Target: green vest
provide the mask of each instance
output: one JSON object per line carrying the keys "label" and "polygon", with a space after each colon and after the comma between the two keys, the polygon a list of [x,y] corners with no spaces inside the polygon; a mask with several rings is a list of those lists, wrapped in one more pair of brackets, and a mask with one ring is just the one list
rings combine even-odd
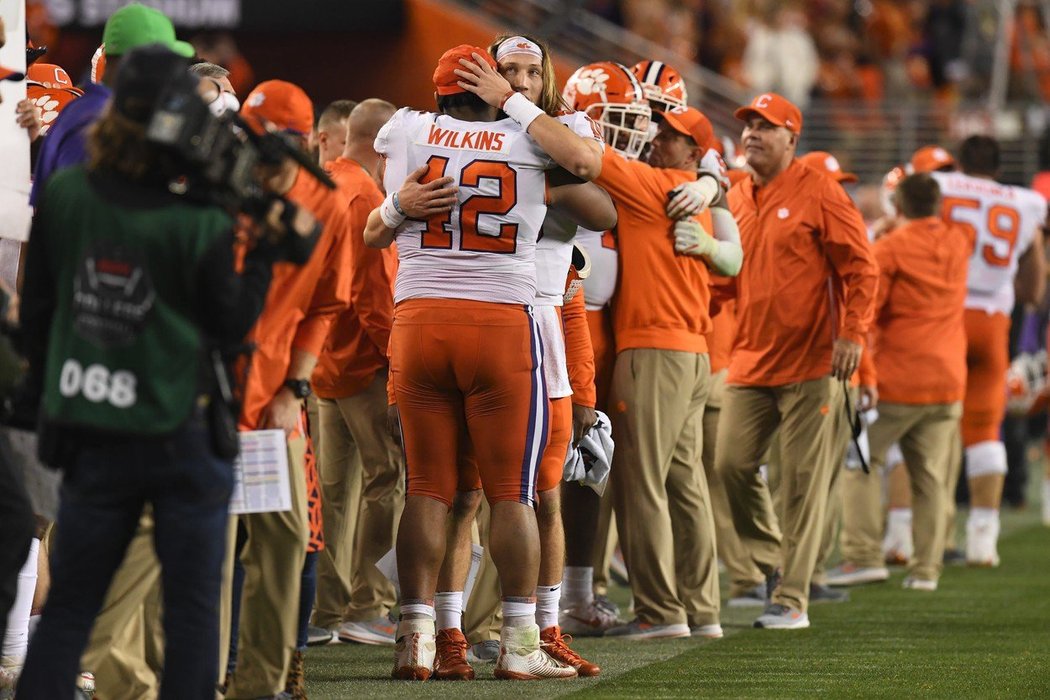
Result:
{"label": "green vest", "polygon": [[172,201],[153,208],[126,208],[104,200],[91,188],[85,168],[75,167],[55,173],[47,184],[39,230],[33,234],[45,236],[47,257],[57,289],[48,350],[43,403],[44,420],[56,424],[135,434],[157,435],[172,432],[188,418],[198,393],[203,339],[194,321],[195,277],[199,259],[232,225],[231,219],[219,209]]}

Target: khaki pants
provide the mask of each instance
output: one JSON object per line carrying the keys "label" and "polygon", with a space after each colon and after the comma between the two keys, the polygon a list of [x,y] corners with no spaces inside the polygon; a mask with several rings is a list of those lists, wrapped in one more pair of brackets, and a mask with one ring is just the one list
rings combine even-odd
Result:
{"label": "khaki pants", "polygon": [[961,432],[961,426],[957,426],[950,439],[949,466],[948,477],[946,483],[946,496],[944,517],[946,522],[945,549],[957,549],[956,530],[956,489],[963,470],[963,446]]}
{"label": "khaki pants", "polygon": [[610,581],[610,565],[617,543],[617,538],[613,508],[613,501],[611,484],[607,484],[607,488],[601,499],[598,520],[595,531],[594,548],[592,561],[593,573],[594,595],[607,595]]}
{"label": "khaki pants", "polygon": [[[802,611],[807,611],[809,587],[820,546],[832,469],[834,412],[843,410],[840,383],[828,377],[776,387],[729,386],[725,393],[716,446],[716,467],[725,484],[737,533],[759,567],[766,575],[782,567],[782,583],[773,594],[772,601]],[[774,512],[769,490],[759,475],[758,466],[779,426],[780,484],[784,500],[783,537]]]}
{"label": "khaki pants", "polygon": [[319,423],[321,438],[318,466],[326,547],[318,556],[317,600],[313,620],[315,625],[330,629],[345,621],[370,621],[387,615],[396,602],[394,587],[374,564],[393,547],[398,519],[404,503],[404,465],[400,447],[389,434],[387,423],[386,372],[377,372],[368,388],[358,394],[337,400],[319,399]]}
{"label": "khaki pants", "polygon": [[[296,645],[299,619],[300,584],[309,538],[305,469],[305,440],[302,436],[288,439],[289,472],[292,506],[291,511],[253,514],[239,516],[249,534],[241,558],[246,571],[240,615],[237,667],[227,698],[255,698],[274,695],[284,690],[287,671]],[[234,547],[231,541],[228,547],[228,557],[233,557]]]}
{"label": "khaki pants", "polygon": [[[852,431],[845,409],[836,411],[832,453],[833,465],[831,475],[831,481],[820,548],[813,576],[813,584],[826,585],[827,564],[835,545],[843,508],[842,479],[845,468],[845,460],[852,438]],[[856,412],[859,391],[855,386],[848,389],[851,409]]]}
{"label": "khaki pants", "polygon": [[915,553],[910,573],[918,579],[936,581],[941,572],[946,522],[944,517],[951,439],[957,433],[961,403],[922,405],[912,405],[882,402],[878,405],[879,419],[868,428],[872,462],[871,475],[852,471],[844,481],[843,554],[845,559],[862,566],[882,566],[881,541],[884,521],[881,503],[881,473],[884,467],[886,451],[894,442],[899,442],[911,483],[913,498],[913,534]]}
{"label": "khaki pants", "polygon": [[648,349],[630,349],[617,354],[609,405],[618,407],[611,416],[616,447],[611,475],[618,531],[631,582],[636,615],[642,622],[659,625],[676,624],[704,625],[718,622],[720,605],[714,535],[714,520],[702,464],[703,413],[710,386],[709,357],[705,354]]}
{"label": "khaki pants", "polygon": [[101,610],[96,618],[87,647],[81,658],[81,668],[94,673],[99,691],[96,695],[100,700],[133,700],[156,697],[159,689],[159,677],[163,667],[163,634],[160,610],[161,589],[160,580],[160,565],[155,553],[153,542],[154,525],[151,508],[147,506],[140,520],[138,528],[129,544],[123,561],[115,573]]}
{"label": "khaki pants", "polygon": [[710,495],[716,535],[717,555],[725,565],[730,581],[729,597],[742,595],[764,581],[764,577],[741,542],[734,527],[725,486],[714,467],[718,427],[725,388],[725,376],[728,371],[724,370],[712,376],[711,390],[703,418],[703,462]]}
{"label": "khaki pants", "polygon": [[500,587],[498,573],[490,555],[488,536],[491,522],[491,509],[486,499],[482,499],[476,520],[476,525],[481,546],[485,549],[470,598],[467,602],[463,623],[466,636],[471,645],[490,640],[499,640],[502,620]]}

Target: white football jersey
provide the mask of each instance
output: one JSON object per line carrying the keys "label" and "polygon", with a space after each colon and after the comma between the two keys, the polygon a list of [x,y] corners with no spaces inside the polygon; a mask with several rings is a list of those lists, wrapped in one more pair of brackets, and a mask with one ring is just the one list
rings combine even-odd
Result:
{"label": "white football jersey", "polygon": [[1020,257],[1026,252],[1047,221],[1047,202],[1041,195],[1027,188],[1000,184],[991,180],[958,173],[933,173],[941,188],[943,217],[947,221],[967,227],[972,233],[976,247],[970,259],[966,308],[983,310],[990,313],[1011,313],[1015,303],[1014,282]]}
{"label": "white football jersey", "polygon": [[594,231],[580,227],[577,232],[577,242],[587,251],[591,261],[591,274],[583,281],[586,309],[591,311],[603,309],[610,301],[615,292],[618,279],[618,252],[612,232]]}
{"label": "white football jersey", "polygon": [[553,166],[553,160],[510,118],[494,122],[467,122],[447,116],[402,108],[382,127],[375,141],[375,151],[386,158],[384,185],[388,192],[398,191],[408,173],[425,164],[431,167],[426,180],[450,176],[458,188],[458,201],[448,215],[423,221],[407,219],[397,230],[399,265],[395,286],[395,303],[408,298],[450,298],[532,305],[536,292],[535,246],[547,208],[545,171]]}

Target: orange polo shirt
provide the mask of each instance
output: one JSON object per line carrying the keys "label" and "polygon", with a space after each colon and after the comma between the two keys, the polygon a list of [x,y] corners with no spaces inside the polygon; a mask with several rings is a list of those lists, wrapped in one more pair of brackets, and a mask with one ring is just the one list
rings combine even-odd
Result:
{"label": "orange polo shirt", "polygon": [[823,174],[796,161],[765,186],[757,187],[751,178],[739,182],[729,191],[729,204],[740,228],[744,262],[740,273],[730,285],[736,292],[739,325],[727,380],[732,385],[777,386],[816,379],[830,374],[833,342],[836,336],[863,343],[872,319],[878,273],[862,217],[841,186]]}
{"label": "orange polo shirt", "polygon": [[340,313],[335,320],[312,378],[313,391],[321,398],[336,399],[352,396],[366,389],[377,372],[388,366],[387,354],[393,314],[393,296],[392,287],[397,257],[392,248],[376,249],[365,247],[363,235],[369,213],[383,202],[383,195],[373,179],[357,161],[341,157],[327,164],[326,168],[338,186],[337,194],[347,212],[349,249],[351,258],[351,284],[350,307]]}
{"label": "orange polo shirt", "polygon": [[347,231],[348,225],[347,212],[339,197],[301,169],[286,198],[311,212],[323,225],[322,233],[307,263],[301,266],[285,262],[274,263],[272,280],[262,312],[246,340],[255,344],[244,386],[240,424],[243,429],[255,429],[262,411],[281,388],[287,377],[293,348],[320,357],[333,320],[346,307],[350,298],[350,266]]}
{"label": "orange polo shirt", "polygon": [[729,366],[732,346],[735,338],[737,322],[736,317],[736,301],[731,299],[720,306],[720,310],[712,318],[712,330],[707,336],[712,374],[716,373]]}
{"label": "orange polo shirt", "polygon": [[[679,184],[697,179],[695,173],[670,169],[659,169],[637,161],[628,161],[610,149],[605,150],[601,175],[594,181],[612,196],[618,213],[617,238],[619,249],[619,284],[613,303],[613,325],[617,352],[634,348],[646,348],[701,353],[707,352],[706,334],[710,331],[708,269],[700,258],[675,254],[673,232],[674,222],[665,213],[669,192]],[[706,210],[698,219],[708,231],[712,230],[710,215]]]}
{"label": "orange polo shirt", "polygon": [[881,399],[889,402],[909,404],[937,404],[961,401],[965,393],[967,341],[964,320],[964,305],[967,288],[968,262],[974,243],[960,227],[947,225],[937,216],[910,221],[876,241],[873,247],[880,270],[875,323],[872,335],[876,338],[874,355],[878,374],[878,388]]}

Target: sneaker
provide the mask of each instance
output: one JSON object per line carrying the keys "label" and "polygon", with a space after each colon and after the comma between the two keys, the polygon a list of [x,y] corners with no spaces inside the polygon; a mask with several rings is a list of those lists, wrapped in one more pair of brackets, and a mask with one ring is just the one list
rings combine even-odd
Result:
{"label": "sneaker", "polygon": [[580,677],[591,677],[598,676],[601,670],[599,666],[582,658],[577,652],[569,647],[573,637],[562,633],[560,626],[553,626],[542,630],[540,635],[541,643],[541,648],[545,653],[564,665],[574,668]]}
{"label": "sneaker", "polygon": [[439,680],[473,680],[476,674],[467,659],[469,645],[461,630],[454,628],[440,630],[436,637],[436,660],[434,666],[434,679]]}
{"label": "sneaker", "polygon": [[529,680],[574,678],[578,675],[576,669],[561,662],[541,650],[539,628],[535,624],[519,627],[504,627],[501,631],[500,653],[493,674],[496,679],[505,680]]}
{"label": "sneaker", "polygon": [[809,590],[809,603],[840,603],[849,601],[849,593],[845,591],[840,591],[826,585],[811,583]]}
{"label": "sneaker", "polygon": [[402,620],[397,627],[397,639],[395,647],[395,660],[392,674],[392,678],[408,680],[426,680],[432,675],[436,654],[435,621],[431,619]]}
{"label": "sneaker", "polygon": [[889,577],[889,571],[885,566],[863,567],[847,562],[827,572],[827,585],[838,587],[849,586],[886,581]]}
{"label": "sneaker", "polygon": [[904,579],[902,584],[902,588],[906,589],[930,592],[936,591],[938,586],[938,581],[932,580],[920,579],[909,576]]}
{"label": "sneaker", "polygon": [[611,628],[605,632],[605,636],[614,637],[630,640],[642,640],[690,637],[690,630],[688,625],[684,624],[654,625],[636,619],[628,623]]}
{"label": "sneaker", "polygon": [[377,645],[394,644],[397,624],[391,617],[387,616],[364,622],[344,622],[338,629],[338,639],[344,642]]}
{"label": "sneaker", "polygon": [[711,639],[720,639],[725,635],[720,624],[713,624],[690,626],[690,636],[693,637]]}
{"label": "sneaker", "polygon": [[285,692],[292,700],[307,700],[305,688],[304,653],[299,650],[294,650],[290,666],[287,674]]}
{"label": "sneaker", "polygon": [[966,556],[964,552],[955,548],[945,550],[942,561],[945,566],[962,566],[966,564]]}
{"label": "sneaker", "polygon": [[771,604],[766,609],[764,613],[755,620],[753,627],[767,629],[806,629],[810,626],[808,614],[780,604]]}
{"label": "sneaker", "polygon": [[973,567],[997,567],[1000,562],[997,547],[1000,523],[997,517],[975,521],[971,518],[967,523],[966,560],[967,565]]}
{"label": "sneaker", "polygon": [[500,650],[500,645],[498,640],[486,640],[471,646],[467,653],[467,658],[470,663],[494,663],[498,658]]}
{"label": "sneaker", "polygon": [[605,608],[593,601],[589,603],[573,605],[561,611],[559,617],[560,626],[566,633],[579,637],[602,636],[606,630],[619,624],[617,617]]}
{"label": "sneaker", "polygon": [[594,605],[606,611],[614,617],[618,619],[620,616],[620,610],[619,606],[605,595],[594,595]]}
{"label": "sneaker", "polygon": [[765,607],[767,598],[766,597],[767,587],[765,583],[760,583],[744,593],[731,597],[728,602],[728,607]]}
{"label": "sneaker", "polygon": [[335,635],[335,631],[312,625],[309,625],[307,629],[307,646],[313,646],[324,645],[330,643]]}

